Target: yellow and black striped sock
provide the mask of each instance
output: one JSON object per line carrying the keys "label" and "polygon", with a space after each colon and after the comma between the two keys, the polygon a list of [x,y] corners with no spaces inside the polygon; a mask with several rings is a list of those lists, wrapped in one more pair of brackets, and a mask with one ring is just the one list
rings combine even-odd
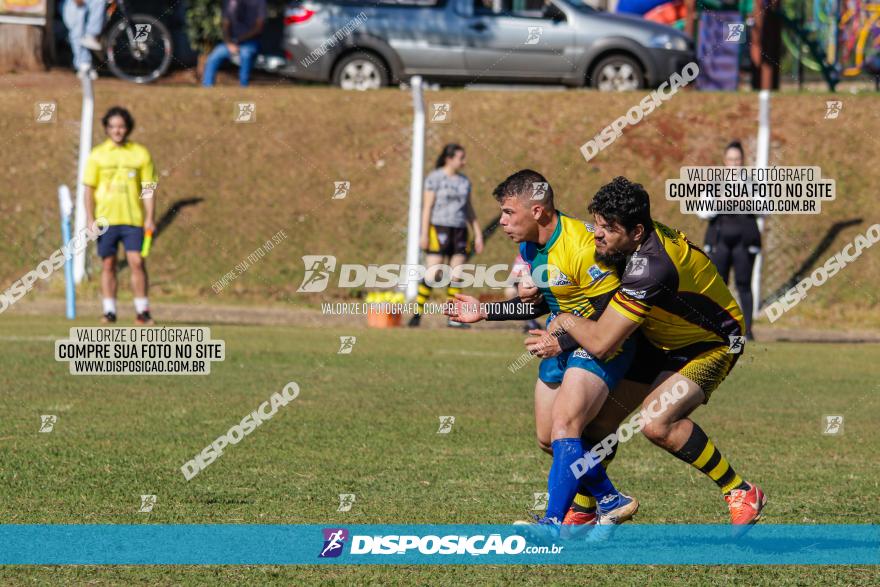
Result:
{"label": "yellow and black striped sock", "polygon": [[430,297],[432,289],[424,280],[419,283],[417,298],[416,297],[417,305],[417,314],[421,314],[423,312],[424,306],[427,301]]}
{"label": "yellow and black striped sock", "polygon": [[596,511],[597,502],[592,495],[582,494],[579,490],[574,499],[572,507],[576,511],[583,513],[592,513]]}
{"label": "yellow and black striped sock", "polygon": [[748,488],[746,484],[699,426],[694,423],[692,433],[684,446],[673,454],[680,459],[690,464],[711,478],[721,489],[722,493],[728,493],[734,489],[743,489]]}
{"label": "yellow and black striped sock", "polygon": [[457,294],[461,293],[461,288],[459,283],[451,283],[447,288],[447,298],[452,299],[456,293]]}

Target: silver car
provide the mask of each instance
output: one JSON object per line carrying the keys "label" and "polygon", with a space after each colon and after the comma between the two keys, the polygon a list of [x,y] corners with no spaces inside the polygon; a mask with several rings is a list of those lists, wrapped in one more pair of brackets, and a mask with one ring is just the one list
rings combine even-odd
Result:
{"label": "silver car", "polygon": [[428,79],[467,84],[493,81],[559,83],[575,87],[585,85],[609,92],[657,86],[695,58],[692,40],[678,30],[638,18],[601,12],[577,0],[305,0],[292,3],[285,9],[284,49],[287,63],[280,72],[298,79],[332,83],[346,89],[372,89],[406,80],[416,74]]}

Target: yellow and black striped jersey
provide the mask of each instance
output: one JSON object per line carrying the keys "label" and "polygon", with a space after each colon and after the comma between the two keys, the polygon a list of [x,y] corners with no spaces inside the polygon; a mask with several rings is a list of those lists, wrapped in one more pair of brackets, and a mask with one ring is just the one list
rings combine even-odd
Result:
{"label": "yellow and black striped jersey", "polygon": [[580,220],[558,212],[558,222],[550,239],[542,246],[532,242],[520,243],[520,254],[527,263],[538,287],[553,314],[570,313],[589,318],[597,319],[606,306],[612,293],[619,286],[619,280],[613,269],[595,259],[595,245],[594,232],[591,226]]}
{"label": "yellow and black striped jersey", "polygon": [[687,239],[684,234],[655,221],[653,231],[631,257],[623,274],[620,287],[612,299],[609,307],[640,325],[644,334],[655,346],[667,350],[678,349],[695,343],[710,342],[727,345],[731,342],[729,337],[742,335],[745,329],[742,312],[714,265],[705,253]]}

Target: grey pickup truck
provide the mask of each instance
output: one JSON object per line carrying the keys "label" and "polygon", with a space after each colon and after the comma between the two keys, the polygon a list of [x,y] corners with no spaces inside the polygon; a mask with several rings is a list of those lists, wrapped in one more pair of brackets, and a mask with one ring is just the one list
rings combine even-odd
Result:
{"label": "grey pickup truck", "polygon": [[408,80],[412,75],[455,83],[514,82],[560,83],[571,86],[588,86],[609,92],[657,86],[695,57],[691,39],[675,29],[637,18],[597,11],[580,0],[302,0],[286,6],[283,46],[287,63],[279,72],[298,79],[332,83],[346,89],[371,89]]}

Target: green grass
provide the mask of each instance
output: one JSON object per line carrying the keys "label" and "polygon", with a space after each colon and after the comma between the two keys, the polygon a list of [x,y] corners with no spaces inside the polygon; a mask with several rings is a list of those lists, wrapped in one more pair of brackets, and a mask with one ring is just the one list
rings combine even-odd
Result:
{"label": "green grass", "polygon": [[[535,446],[532,413],[533,364],[512,375],[505,367],[521,354],[521,336],[515,331],[430,331],[216,326],[211,335],[226,341],[227,358],[206,377],[71,376],[53,357],[53,338],[65,337],[70,324],[62,319],[4,316],[0,321],[0,516],[4,523],[260,523],[506,523],[522,515],[545,484],[548,458]],[[741,360],[733,373],[696,417],[741,475],[761,483],[770,498],[766,523],[879,523],[876,413],[880,410],[876,345],[758,344]],[[877,584],[880,572],[866,567],[474,567],[340,568],[219,566],[215,567],[0,567],[0,583],[223,584],[565,584],[666,585],[681,584]],[[619,486],[642,500],[638,523],[725,523],[727,509],[710,480],[638,437],[623,446],[610,472]],[[290,380],[301,387],[300,397],[188,483],[179,467]],[[819,423],[824,414],[844,414],[845,433],[838,437],[822,436]],[[156,493],[159,502],[151,514],[136,513],[143,493]],[[356,493],[356,504],[350,513],[337,513],[338,493]],[[340,334],[358,336],[352,355],[337,355]],[[52,434],[38,433],[41,413],[60,417]],[[452,434],[436,433],[440,415],[457,417]]]}

